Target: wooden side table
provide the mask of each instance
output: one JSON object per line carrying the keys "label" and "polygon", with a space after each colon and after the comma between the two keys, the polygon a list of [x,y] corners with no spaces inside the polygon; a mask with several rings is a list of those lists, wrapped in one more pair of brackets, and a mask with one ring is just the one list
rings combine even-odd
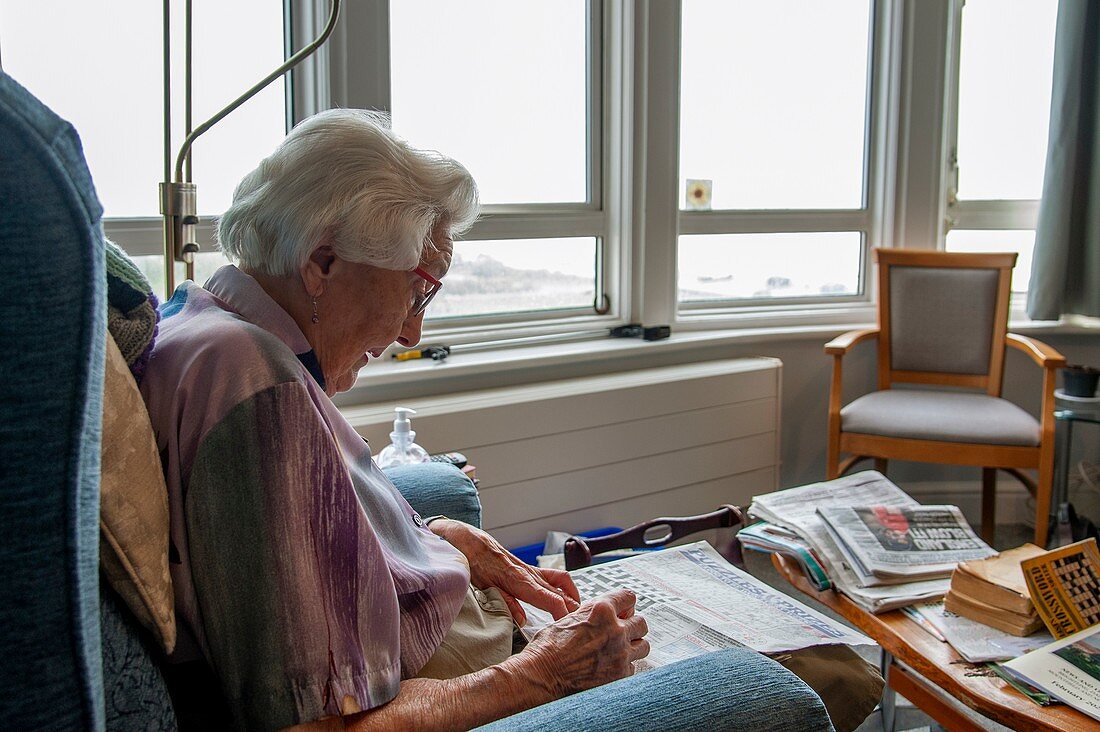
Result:
{"label": "wooden side table", "polygon": [[[984,665],[966,663],[950,645],[935,638],[899,610],[873,615],[833,590],[819,591],[812,587],[795,563],[778,554],[772,554],[772,562],[783,577],[800,591],[822,603],[878,642],[884,652],[883,674],[889,688],[902,695],[947,729],[980,732],[985,728],[955,707],[947,698],[952,697],[984,717],[1015,730],[1049,730],[1053,732],[1096,732],[1100,723],[1066,705],[1039,706],[998,677],[984,674]],[[892,699],[883,699],[883,727],[889,732],[893,727]]]}

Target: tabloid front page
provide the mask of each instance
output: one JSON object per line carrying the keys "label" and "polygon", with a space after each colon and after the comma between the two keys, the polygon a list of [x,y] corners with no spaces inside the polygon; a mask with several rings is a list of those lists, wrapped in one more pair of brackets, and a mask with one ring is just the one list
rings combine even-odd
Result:
{"label": "tabloid front page", "polygon": [[754,497],[750,513],[762,519],[794,530],[806,539],[823,559],[834,585],[854,602],[872,613],[878,613],[920,601],[938,598],[945,594],[949,585],[949,578],[867,587],[861,585],[859,578],[847,563],[817,512],[818,507],[862,505],[879,506],[913,507],[920,505],[877,471],[865,471],[834,480],[789,489]]}
{"label": "tabloid front page", "polygon": [[[636,612],[645,617],[649,627],[650,655],[636,666],[641,671],[717,650],[741,646],[768,653],[794,650],[816,645],[835,644],[857,645],[874,643],[869,638],[834,621],[730,565],[707,542],[696,543],[577,570],[571,573],[583,599],[590,599],[615,589],[630,588],[637,596]],[[529,622],[522,630],[529,639],[553,619],[545,612],[525,605]]]}
{"label": "tabloid front page", "polygon": [[842,552],[856,564],[860,575],[870,575],[871,581],[864,584],[898,583],[907,577],[911,580],[948,577],[959,562],[985,558],[997,553],[975,534],[958,508],[950,505],[909,507],[903,506],[850,506],[819,506],[818,511]]}

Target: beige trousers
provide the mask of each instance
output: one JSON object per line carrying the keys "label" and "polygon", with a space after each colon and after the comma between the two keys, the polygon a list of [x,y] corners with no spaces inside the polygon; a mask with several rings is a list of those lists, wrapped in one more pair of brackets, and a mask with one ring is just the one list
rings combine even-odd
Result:
{"label": "beige trousers", "polygon": [[449,679],[486,668],[501,662],[510,656],[512,651],[513,621],[506,604],[497,588],[493,587],[482,590],[471,586],[468,591],[455,621],[435,653],[417,676],[424,678]]}

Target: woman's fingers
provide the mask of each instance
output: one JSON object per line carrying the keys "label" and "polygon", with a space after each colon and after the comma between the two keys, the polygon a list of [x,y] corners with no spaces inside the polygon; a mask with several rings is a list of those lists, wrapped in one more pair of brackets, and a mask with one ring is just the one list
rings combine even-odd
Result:
{"label": "woman's fingers", "polygon": [[562,595],[555,590],[537,583],[532,579],[528,577],[526,582],[522,580],[513,588],[508,588],[518,599],[522,600],[551,614],[555,620],[562,618],[571,611]]}
{"label": "woman's fingers", "polygon": [[545,568],[538,570],[542,577],[551,585],[563,591],[567,597],[579,604],[580,598],[579,592],[576,586],[568,572],[561,570]]}
{"label": "woman's fingers", "polygon": [[525,626],[527,621],[526,614],[518,600],[510,594],[502,591],[500,593],[507,606],[515,624],[519,627]]}
{"label": "woman's fingers", "polygon": [[631,641],[630,648],[630,661],[632,662],[640,660],[648,656],[651,649],[649,641],[643,638]]}
{"label": "woman's fingers", "polygon": [[636,601],[636,596],[633,591],[623,588],[607,593],[606,597],[612,602],[617,616],[624,619],[631,617],[634,613],[634,608]]}

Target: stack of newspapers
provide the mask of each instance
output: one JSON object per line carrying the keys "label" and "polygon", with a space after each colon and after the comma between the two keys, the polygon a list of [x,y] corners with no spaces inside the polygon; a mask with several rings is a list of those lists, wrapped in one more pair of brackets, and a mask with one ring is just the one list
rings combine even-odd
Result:
{"label": "stack of newspapers", "polygon": [[876,613],[944,596],[948,588],[951,571],[958,562],[990,556],[995,552],[975,535],[955,506],[922,506],[877,471],[868,471],[829,481],[803,486],[754,497],[749,513],[767,523],[742,530],[738,537],[748,534],[748,545],[752,546],[756,536],[767,533],[769,525],[794,534],[820,564],[833,587],[870,612]]}

